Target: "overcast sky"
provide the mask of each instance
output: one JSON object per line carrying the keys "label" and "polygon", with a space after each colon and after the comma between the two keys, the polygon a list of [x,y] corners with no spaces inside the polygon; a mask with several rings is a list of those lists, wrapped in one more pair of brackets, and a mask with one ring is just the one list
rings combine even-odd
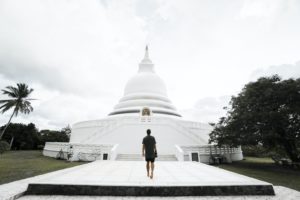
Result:
{"label": "overcast sky", "polygon": [[[39,99],[33,103],[34,112],[29,115],[19,115],[13,122],[35,123],[39,129],[59,129],[79,121],[104,118],[110,112],[122,96],[126,82],[137,73],[139,63],[143,57],[145,45],[149,43],[150,57],[155,64],[156,73],[166,82],[169,98],[185,118],[205,122],[216,122],[224,114],[223,107],[228,105],[231,96],[239,93],[245,84],[262,76],[268,76],[276,73],[285,78],[300,78],[300,1],[294,0],[125,0],[42,0],[0,0],[0,89],[21,82],[27,83],[34,91],[31,97]],[[12,111],[0,116],[0,125],[5,125]],[[0,94],[0,99],[6,98]]]}

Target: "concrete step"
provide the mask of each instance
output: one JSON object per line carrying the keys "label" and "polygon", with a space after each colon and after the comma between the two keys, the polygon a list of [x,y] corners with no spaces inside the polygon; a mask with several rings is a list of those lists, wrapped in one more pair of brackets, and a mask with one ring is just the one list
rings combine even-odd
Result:
{"label": "concrete step", "polygon": [[[141,161],[145,159],[145,158],[141,156],[143,155],[137,154],[118,154],[116,160],[121,161]],[[158,157],[154,160],[159,161],[177,161],[177,159],[175,155],[158,155]]]}
{"label": "concrete step", "polygon": [[147,186],[120,186],[98,185],[83,185],[43,184],[29,184],[25,195],[73,195],[105,196],[132,196],[136,197],[141,196],[171,197],[186,196],[226,196],[233,195],[231,196],[246,195],[275,195],[272,185],[251,185],[213,186]]}

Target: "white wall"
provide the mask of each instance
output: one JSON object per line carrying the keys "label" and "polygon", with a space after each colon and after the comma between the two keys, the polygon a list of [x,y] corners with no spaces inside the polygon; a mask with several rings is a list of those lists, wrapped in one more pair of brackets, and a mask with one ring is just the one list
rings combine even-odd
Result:
{"label": "white wall", "polygon": [[177,143],[184,144],[197,144],[196,142],[188,138],[184,135],[180,133],[172,127],[166,125],[150,124],[146,125],[140,124],[129,124],[120,127],[116,130],[109,134],[99,139],[95,138],[94,143],[110,143],[113,141],[119,145],[118,150],[119,153],[124,153],[141,154],[142,150],[142,141],[146,134],[146,129],[151,129],[152,133],[151,135],[156,138],[158,153],[161,154],[175,154],[175,149],[174,145]]}
{"label": "white wall", "polygon": [[[119,144],[118,151],[120,153],[141,154],[142,150],[142,140],[146,135],[146,130],[151,128],[152,134],[156,138],[158,153],[161,154],[175,154],[175,144],[192,145],[203,145],[207,144],[206,139],[201,141],[194,137],[189,135],[189,129],[182,124],[179,128],[177,124],[183,123],[183,121],[165,117],[152,117],[150,121],[145,122],[141,122],[140,117],[134,116],[120,116],[118,117],[110,118],[110,123],[104,120],[92,121],[90,127],[86,122],[82,127],[79,125],[73,127],[70,143],[104,144]],[[207,138],[207,132],[203,133],[203,137]],[[101,127],[101,123],[107,123]],[[201,132],[200,128],[198,132]]]}

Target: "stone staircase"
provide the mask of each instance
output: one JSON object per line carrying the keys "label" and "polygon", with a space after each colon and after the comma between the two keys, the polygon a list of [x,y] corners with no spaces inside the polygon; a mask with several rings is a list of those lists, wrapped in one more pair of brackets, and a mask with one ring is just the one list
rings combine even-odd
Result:
{"label": "stone staircase", "polygon": [[[145,158],[141,156],[143,155],[137,154],[118,154],[116,158],[116,160],[121,161],[143,161]],[[175,155],[158,155],[158,157],[154,160],[157,161],[177,161],[177,157],[176,159]]]}

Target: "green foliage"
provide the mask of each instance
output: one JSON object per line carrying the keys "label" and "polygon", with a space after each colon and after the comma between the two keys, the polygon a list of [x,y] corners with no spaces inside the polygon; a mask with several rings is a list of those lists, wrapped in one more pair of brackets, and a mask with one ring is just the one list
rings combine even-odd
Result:
{"label": "green foliage", "polygon": [[69,142],[69,137],[68,133],[62,130],[62,131],[43,130],[40,131],[41,138],[41,142],[44,146],[46,142]]}
{"label": "green foliage", "polygon": [[11,99],[1,100],[0,99],[0,104],[3,104],[0,108],[2,111],[3,114],[5,112],[12,108],[14,108],[14,113],[17,117],[19,111],[20,112],[26,114],[31,113],[29,112],[33,111],[33,107],[31,105],[30,100],[32,100],[33,99],[28,99],[28,97],[33,91],[33,89],[29,89],[27,85],[23,83],[19,83],[18,82],[17,87],[9,86],[7,86],[5,90],[4,88],[2,91],[4,95],[9,95],[7,96]]}
{"label": "green foliage", "polygon": [[243,155],[246,156],[262,157],[266,157],[267,151],[268,153],[267,149],[260,145],[254,145],[256,146],[249,145],[245,145],[243,146],[242,147]]}
{"label": "green foliage", "polygon": [[[68,133],[63,130],[61,131],[46,130],[38,131],[34,124],[32,123],[31,123],[27,125],[18,123],[12,123],[7,129],[3,139],[8,142],[13,141],[11,149],[16,150],[28,150],[43,149],[44,146],[46,142],[67,142],[69,141],[69,137]],[[0,130],[4,130],[5,126],[1,126]]]}
{"label": "green foliage", "polygon": [[[18,150],[24,150],[37,149],[37,147],[40,143],[40,135],[37,129],[33,123],[31,123],[27,125],[19,123],[14,124],[12,123],[7,129],[3,139],[9,142],[13,139],[13,141],[11,149]],[[0,128],[4,130],[4,126]]]}
{"label": "green foliage", "polygon": [[268,149],[264,147],[261,145],[243,145],[242,147],[243,155],[245,156],[258,157],[262,158],[263,157],[274,157],[272,156],[281,157],[287,157],[286,153],[285,153],[284,149],[277,148],[275,149]]}
{"label": "green foliage", "polygon": [[0,141],[0,154],[4,153],[4,152],[9,150],[9,144],[5,141]]}
{"label": "green foliage", "polygon": [[6,130],[10,123],[13,116],[17,116],[19,112],[26,114],[28,114],[33,111],[33,108],[30,101],[34,99],[27,98],[29,97],[29,96],[33,91],[33,89],[29,89],[27,85],[23,83],[19,83],[18,82],[17,87],[9,86],[2,90],[3,94],[8,96],[10,98],[8,99],[0,100],[0,109],[2,113],[4,113],[9,110],[13,108],[13,111],[10,118],[9,118],[8,122],[0,134],[0,140],[1,140]]}
{"label": "green foliage", "polygon": [[210,142],[214,142],[220,145],[228,145],[232,146],[245,145],[255,146],[260,145],[267,149],[284,149],[285,153],[294,161],[300,161],[299,145],[300,143],[300,79],[293,80],[295,79],[282,80],[277,75],[270,77],[264,77],[259,79],[255,82],[249,82],[237,96],[232,98],[230,103],[231,107],[228,111],[226,117],[221,118],[210,135]]}

